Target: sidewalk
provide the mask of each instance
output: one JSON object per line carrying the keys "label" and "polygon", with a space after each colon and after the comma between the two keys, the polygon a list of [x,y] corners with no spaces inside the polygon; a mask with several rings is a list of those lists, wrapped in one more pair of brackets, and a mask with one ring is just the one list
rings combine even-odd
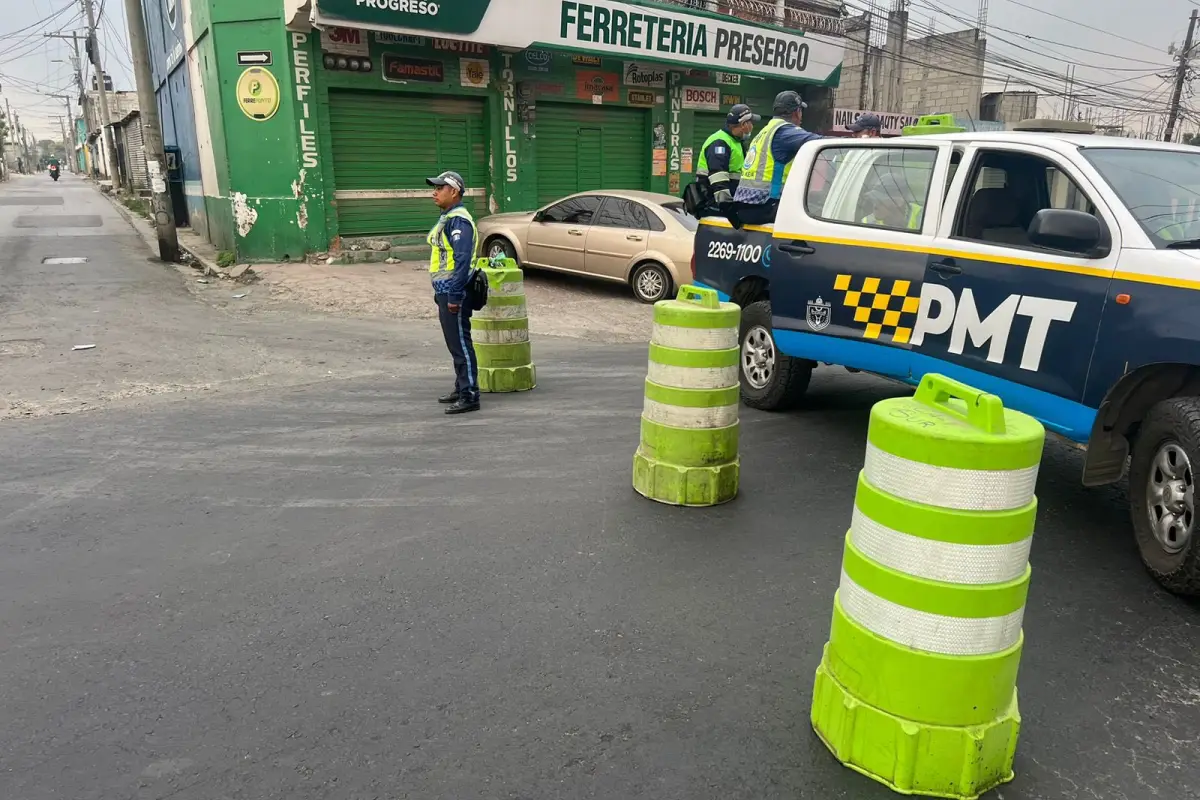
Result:
{"label": "sidewalk", "polygon": [[[269,288],[272,299],[295,303],[326,313],[381,316],[403,319],[433,319],[436,315],[426,262],[409,261],[390,264],[316,265],[304,263],[256,264],[252,267],[261,280],[260,286]],[[583,280],[550,272],[525,272],[525,284],[531,333],[582,338],[600,342],[648,342],[652,326],[652,307],[635,301],[626,286]]]}

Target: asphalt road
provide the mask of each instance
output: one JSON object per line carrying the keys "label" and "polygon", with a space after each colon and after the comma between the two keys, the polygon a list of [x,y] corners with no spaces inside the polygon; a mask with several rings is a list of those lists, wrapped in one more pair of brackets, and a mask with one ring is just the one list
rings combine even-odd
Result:
{"label": "asphalt road", "polygon": [[[433,400],[449,378],[440,355],[411,331],[314,317],[239,318],[183,290],[181,277],[147,261],[109,256],[136,246],[115,223],[106,236],[88,237],[92,274],[123,285],[103,334],[119,342],[126,314],[160,304],[196,333],[237,325],[236,358],[260,358],[269,378],[121,401],[86,384],[79,396],[101,397],[97,411],[0,420],[0,797],[11,800],[148,798],[217,799],[580,798],[877,800],[892,794],[834,763],[807,724],[813,674],[824,644],[870,404],[899,390],[881,381],[831,368],[819,371],[807,406],[786,416],[743,410],[743,490],[735,503],[709,510],[668,508],[643,500],[629,488],[645,365],[645,347],[545,338],[534,342],[541,386],[528,395],[487,396],[483,413],[447,419]],[[1014,780],[988,800],[1200,798],[1199,607],[1162,593],[1138,565],[1121,492],[1082,489],[1077,452],[1051,444],[1043,466],[1020,688],[1024,724]],[[43,304],[60,330],[93,309],[55,309],[58,288],[26,233],[0,218],[0,269],[11,308]],[[302,338],[311,380],[289,379],[273,348]],[[341,371],[351,352],[365,364],[397,351],[408,355],[373,371]],[[181,375],[205,374],[205,350],[191,358],[177,343]],[[19,374],[51,380],[59,362],[44,359]],[[28,320],[27,338],[55,336]],[[20,358],[0,358],[0,376]]]}

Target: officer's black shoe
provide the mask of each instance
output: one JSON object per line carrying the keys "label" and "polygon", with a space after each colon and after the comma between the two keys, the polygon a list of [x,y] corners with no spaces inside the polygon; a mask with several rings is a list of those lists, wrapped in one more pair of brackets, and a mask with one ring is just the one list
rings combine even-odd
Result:
{"label": "officer's black shoe", "polygon": [[457,391],[438,397],[438,402],[442,404],[452,404],[458,402],[459,398],[459,393]]}
{"label": "officer's black shoe", "polygon": [[449,415],[466,413],[479,410],[480,408],[480,403],[478,399],[470,401],[461,397],[445,409],[445,414]]}

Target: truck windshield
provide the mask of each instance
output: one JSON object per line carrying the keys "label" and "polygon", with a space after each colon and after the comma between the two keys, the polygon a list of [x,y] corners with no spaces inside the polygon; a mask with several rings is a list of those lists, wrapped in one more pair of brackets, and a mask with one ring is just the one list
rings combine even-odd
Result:
{"label": "truck windshield", "polygon": [[1200,239],[1200,150],[1160,150],[1115,147],[1111,148],[1085,148],[1081,152],[1101,174],[1136,218],[1158,248],[1188,246]]}

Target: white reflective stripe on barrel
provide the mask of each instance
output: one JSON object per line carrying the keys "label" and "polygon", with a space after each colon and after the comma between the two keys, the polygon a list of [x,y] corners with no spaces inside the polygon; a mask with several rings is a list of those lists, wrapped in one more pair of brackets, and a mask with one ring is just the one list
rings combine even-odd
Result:
{"label": "white reflective stripe on barrel", "polygon": [[514,281],[516,282],[503,283],[494,287],[489,284],[488,295],[503,296],[523,295],[523,281]]}
{"label": "white reflective stripe on barrel", "polygon": [[477,313],[478,317],[486,319],[516,319],[526,317],[526,307],[525,303],[511,305],[495,305],[489,304]]}
{"label": "white reflective stripe on barrel", "polygon": [[1009,510],[1024,507],[1033,499],[1039,465],[1022,469],[1008,470],[980,470],[933,466],[886,453],[868,442],[864,467],[865,477],[870,484],[881,491],[915,502],[942,508],[978,511]]}
{"label": "white reflective stripe on barrel", "polygon": [[[1011,544],[970,544],[952,543],[922,538],[898,531],[877,522],[855,507],[851,527],[851,540],[862,553],[880,564],[901,573],[949,583],[980,585],[1007,582],[1020,577],[1026,569],[1033,536]],[[964,532],[970,534],[969,527]]]}
{"label": "white reflective stripe on barrel", "polygon": [[475,327],[472,331],[472,337],[476,343],[491,344],[517,344],[529,341],[529,334],[527,329],[503,329],[497,330]]}
{"label": "white reflective stripe on barrel", "polygon": [[736,403],[731,405],[702,408],[685,407],[660,403],[649,398],[644,398],[643,417],[650,421],[670,426],[684,428],[707,429],[727,427],[738,422],[738,407]]}
{"label": "white reflective stripe on barrel", "polygon": [[669,387],[687,389],[717,389],[737,386],[739,379],[737,364],[731,366],[711,368],[701,367],[685,367],[662,364],[651,360],[648,365],[647,377],[652,382]]}
{"label": "white reflective stripe on barrel", "polygon": [[841,606],[851,619],[879,636],[914,649],[954,656],[985,655],[1002,651],[1017,643],[1020,637],[1024,608],[1000,617],[974,618],[950,617],[907,608],[873,594],[856,583],[843,570],[838,595]]}
{"label": "white reflective stripe on barrel", "polygon": [[660,346],[692,350],[720,350],[738,347],[738,328],[690,328],[654,323],[651,342]]}

